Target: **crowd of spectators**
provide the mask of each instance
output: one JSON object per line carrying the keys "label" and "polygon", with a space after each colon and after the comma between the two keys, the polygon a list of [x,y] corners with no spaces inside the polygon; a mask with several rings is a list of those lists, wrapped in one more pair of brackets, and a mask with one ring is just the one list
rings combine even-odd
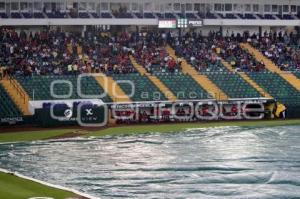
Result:
{"label": "crowd of spectators", "polygon": [[[222,66],[221,59],[225,60],[229,63],[238,71],[265,71],[264,63],[256,59],[248,52],[244,49],[240,47],[239,43],[247,41],[263,52],[265,56],[269,58],[283,70],[300,70],[300,40],[295,34],[279,33],[264,33],[260,38],[256,35],[250,35],[246,33],[242,35],[227,34],[224,36],[217,32],[210,32],[209,35],[204,37],[201,33],[190,32],[180,35],[173,35],[172,33],[158,32],[153,32],[141,33],[135,32],[130,34],[125,32],[120,33],[116,36],[105,32],[87,31],[82,35],[55,30],[46,29],[42,31],[33,33],[24,31],[18,32],[11,28],[0,28],[0,78],[9,75],[53,75],[91,73],[104,73],[108,75],[123,73],[132,73],[136,72],[130,60],[129,55],[132,54],[140,64],[150,73],[157,72],[177,72],[181,70],[181,66],[182,58],[184,58],[198,70],[202,72],[211,72],[227,70]],[[166,47],[167,44],[171,44],[175,50],[178,57],[177,61],[167,54]]]}
{"label": "crowd of spectators", "polygon": [[71,74],[98,72],[102,72],[107,74],[118,73],[129,73],[136,72],[130,61],[128,54],[130,50],[124,45],[129,42],[130,37],[125,33],[117,37],[111,37],[106,34],[98,34],[91,32],[86,32],[84,38],[75,34],[47,30],[33,33],[26,33],[22,30],[19,34],[13,29],[4,28],[0,30],[0,66],[1,76],[8,75],[23,75],[28,76],[33,74],[40,75],[45,75],[50,74],[54,75]]}
{"label": "crowd of spectators", "polygon": [[194,33],[187,33],[181,37],[174,37],[172,40],[172,45],[175,49],[177,56],[183,57],[184,58],[190,63],[198,70],[204,72],[204,71],[217,70],[222,70],[220,63],[220,58],[218,54],[216,53],[215,48],[214,41],[209,37],[204,37],[200,34]]}
{"label": "crowd of spectators", "polygon": [[199,33],[187,33],[181,37],[177,37],[173,39],[172,44],[176,51],[177,55],[184,57],[187,60],[198,70],[202,72],[217,72],[224,71],[225,69],[221,62],[222,57],[228,62],[238,71],[264,71],[264,63],[258,61],[249,53],[244,49],[240,47],[239,43],[244,37],[234,35],[223,37],[215,32],[210,32],[208,37],[204,37]]}
{"label": "crowd of spectators", "polygon": [[293,71],[300,70],[300,41],[298,36],[292,32],[290,34],[286,33],[278,32],[280,33],[265,32],[261,38],[252,37],[247,40],[255,47],[261,51],[264,55],[270,59],[283,71]]}
{"label": "crowd of spectators", "polygon": [[179,72],[181,69],[181,59],[176,60],[169,55],[166,50],[167,39],[168,35],[165,33],[160,33],[156,32],[158,33],[152,33],[141,35],[138,39],[135,47],[135,51],[134,55],[136,59],[141,65],[145,67],[147,71],[151,73],[156,72],[171,72],[169,73],[175,72]]}

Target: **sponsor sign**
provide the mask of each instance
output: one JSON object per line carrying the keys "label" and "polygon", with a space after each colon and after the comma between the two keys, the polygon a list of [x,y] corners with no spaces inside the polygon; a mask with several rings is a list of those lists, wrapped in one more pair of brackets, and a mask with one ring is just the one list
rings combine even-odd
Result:
{"label": "sponsor sign", "polygon": [[23,118],[21,117],[13,117],[11,118],[1,118],[0,122],[1,120],[1,123],[3,123],[16,124],[18,122],[23,122]]}
{"label": "sponsor sign", "polygon": [[159,20],[159,22],[158,27],[160,28],[164,28],[175,29],[176,27],[176,20]]}
{"label": "sponsor sign", "polygon": [[203,26],[203,21],[201,20],[189,20],[188,23],[189,26],[194,27],[199,27]]}

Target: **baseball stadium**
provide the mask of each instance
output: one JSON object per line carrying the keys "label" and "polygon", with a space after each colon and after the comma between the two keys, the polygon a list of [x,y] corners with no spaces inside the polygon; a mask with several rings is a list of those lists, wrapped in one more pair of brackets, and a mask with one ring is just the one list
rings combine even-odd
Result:
{"label": "baseball stadium", "polygon": [[0,199],[77,199],[134,198],[257,199],[289,199],[300,198],[300,23],[300,0],[292,0],[80,0],[0,0]]}

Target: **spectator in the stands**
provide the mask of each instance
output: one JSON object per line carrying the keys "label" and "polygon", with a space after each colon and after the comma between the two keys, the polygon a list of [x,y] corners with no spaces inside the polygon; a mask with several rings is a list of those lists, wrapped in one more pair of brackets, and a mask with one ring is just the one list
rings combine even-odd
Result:
{"label": "spectator in the stands", "polygon": [[38,75],[43,75],[52,74],[56,75],[63,74],[75,74],[93,72],[101,72],[109,74],[116,73],[128,73],[135,72],[134,68],[131,63],[128,54],[129,36],[125,33],[121,34],[120,36],[112,37],[94,32],[87,32],[84,38],[75,34],[66,34],[63,32],[46,30],[28,34],[23,31],[17,33],[14,29],[2,28],[0,31],[0,63],[7,68],[7,74],[12,75],[24,75],[28,76],[33,74]]}

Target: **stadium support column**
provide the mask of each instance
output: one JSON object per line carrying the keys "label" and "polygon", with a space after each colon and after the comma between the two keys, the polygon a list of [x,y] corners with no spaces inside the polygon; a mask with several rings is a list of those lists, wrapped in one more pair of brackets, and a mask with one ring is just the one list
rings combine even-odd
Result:
{"label": "stadium support column", "polygon": [[259,26],[259,38],[263,37],[262,36],[262,28],[263,27]]}
{"label": "stadium support column", "polygon": [[136,32],[139,33],[140,31],[140,30],[139,26],[136,26]]}
{"label": "stadium support column", "polygon": [[183,40],[182,39],[182,29],[180,28],[178,29],[179,41]]}
{"label": "stadium support column", "polygon": [[219,30],[221,38],[222,36],[223,38],[223,26],[220,26]]}
{"label": "stadium support column", "polygon": [[82,37],[86,36],[85,35],[86,29],[87,31],[87,27],[88,26],[84,25],[82,31]]}

